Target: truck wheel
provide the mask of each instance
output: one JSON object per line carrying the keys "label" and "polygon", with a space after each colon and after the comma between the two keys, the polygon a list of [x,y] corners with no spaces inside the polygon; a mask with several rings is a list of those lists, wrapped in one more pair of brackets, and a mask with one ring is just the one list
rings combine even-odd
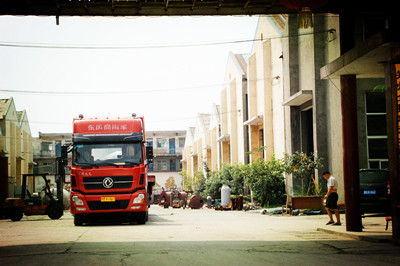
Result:
{"label": "truck wheel", "polygon": [[23,213],[21,209],[18,209],[16,208],[11,210],[9,216],[12,221],[20,221],[22,219],[23,215]]}
{"label": "truck wheel", "polygon": [[148,212],[139,212],[138,214],[137,212],[136,220],[138,224],[145,224],[147,222],[148,218]]}
{"label": "truck wheel", "polygon": [[60,206],[52,204],[47,207],[46,211],[48,215],[51,219],[59,219],[63,214],[63,210]]}
{"label": "truck wheel", "polygon": [[79,214],[75,214],[74,217],[74,225],[77,226],[82,226],[84,221],[84,219],[83,215]]}

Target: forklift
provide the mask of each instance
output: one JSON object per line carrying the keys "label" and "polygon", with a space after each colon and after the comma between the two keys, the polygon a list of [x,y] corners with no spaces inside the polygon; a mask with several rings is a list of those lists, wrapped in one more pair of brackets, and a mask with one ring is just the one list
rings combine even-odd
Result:
{"label": "forklift", "polygon": [[[64,168],[68,163],[66,156],[56,157],[56,180],[57,196],[55,197],[52,195],[49,183],[51,182],[47,178],[48,173],[40,174],[23,174],[21,193],[20,197],[16,198],[7,198],[5,202],[5,209],[6,217],[10,218],[13,221],[17,221],[21,220],[24,214],[28,216],[33,215],[47,215],[52,219],[59,219],[63,214],[63,183],[65,180],[65,170]],[[33,195],[27,188],[28,178],[34,178],[40,177],[44,180],[45,184],[44,188],[39,195]],[[67,144],[62,147],[62,154],[67,152]]]}

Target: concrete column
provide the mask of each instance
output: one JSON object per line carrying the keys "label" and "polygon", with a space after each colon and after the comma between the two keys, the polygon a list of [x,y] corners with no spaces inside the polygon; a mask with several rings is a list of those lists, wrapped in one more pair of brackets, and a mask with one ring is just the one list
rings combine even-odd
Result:
{"label": "concrete column", "polygon": [[238,146],[239,142],[238,135],[238,125],[237,118],[238,114],[237,109],[237,98],[236,83],[236,79],[233,79],[230,83],[230,93],[229,98],[230,104],[230,108],[228,112],[230,119],[230,138],[231,150],[230,154],[231,158],[230,162],[233,164],[237,164],[238,162],[239,156],[238,152],[239,152]]}
{"label": "concrete column", "polygon": [[342,116],[343,160],[343,176],[344,182],[345,202],[346,224],[346,231],[362,231],[362,226],[360,206],[359,166],[357,122],[357,110],[356,77],[355,75],[340,75],[341,95]]}
{"label": "concrete column", "polygon": [[271,42],[270,40],[263,43],[263,60],[264,71],[263,75],[264,81],[263,80],[264,86],[264,142],[266,147],[265,154],[265,158],[270,161],[271,156],[274,151],[274,147],[273,124],[273,118],[272,95],[272,79],[271,81],[272,73],[272,53]]}
{"label": "concrete column", "polygon": [[399,156],[400,152],[400,127],[399,122],[400,100],[399,96],[400,94],[400,80],[396,75],[400,70],[400,60],[395,58],[400,58],[400,49],[394,49],[392,51],[392,58],[396,61],[390,64],[385,65],[386,101],[388,144],[389,172],[391,193],[391,205],[392,227],[392,232],[393,238],[396,242],[400,242],[400,218],[399,220],[400,212],[400,208],[398,207],[400,204],[400,182],[399,178],[400,174],[400,160]]}

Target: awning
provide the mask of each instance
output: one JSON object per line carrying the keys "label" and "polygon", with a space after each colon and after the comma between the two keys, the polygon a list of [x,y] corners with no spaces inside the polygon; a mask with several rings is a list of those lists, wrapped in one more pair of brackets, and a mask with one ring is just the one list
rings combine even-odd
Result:
{"label": "awning", "polygon": [[390,48],[399,46],[399,37],[391,35],[386,32],[381,32],[371,37],[365,42],[352,49],[323,67],[320,70],[320,75],[321,79],[336,79],[343,75],[356,75],[357,78],[385,78],[384,66],[382,63],[387,62],[391,59]]}
{"label": "awning", "polygon": [[283,102],[283,106],[300,106],[311,100],[312,100],[312,90],[302,90],[289,97],[287,100]]}
{"label": "awning", "polygon": [[263,123],[263,115],[259,115],[257,116],[256,116],[244,122],[244,125],[259,125]]}
{"label": "awning", "polygon": [[216,139],[218,140],[215,141],[220,142],[229,141],[230,139],[230,135],[228,134],[224,134],[224,135]]}

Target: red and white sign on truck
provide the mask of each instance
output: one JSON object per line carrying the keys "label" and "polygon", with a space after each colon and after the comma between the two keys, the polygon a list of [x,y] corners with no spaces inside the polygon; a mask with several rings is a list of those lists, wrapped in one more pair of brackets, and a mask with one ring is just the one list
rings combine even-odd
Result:
{"label": "red and white sign on truck", "polygon": [[92,221],[101,215],[107,214],[117,217],[127,216],[139,224],[145,224],[148,218],[148,211],[152,188],[155,183],[154,176],[148,177],[148,166],[152,162],[153,152],[152,147],[146,146],[145,135],[144,118],[133,114],[130,118],[85,118],[81,115],[73,120],[71,180],[71,212],[74,217],[74,224],[78,226]]}

